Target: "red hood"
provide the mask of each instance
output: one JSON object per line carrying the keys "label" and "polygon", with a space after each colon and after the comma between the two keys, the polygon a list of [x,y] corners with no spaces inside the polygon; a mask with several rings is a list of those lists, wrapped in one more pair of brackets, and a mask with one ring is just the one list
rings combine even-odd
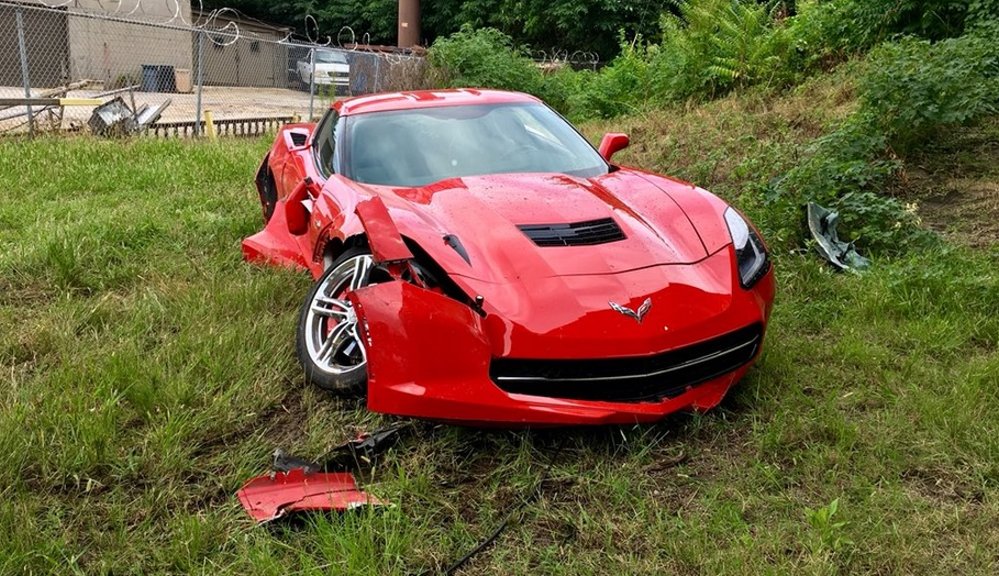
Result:
{"label": "red hood", "polygon": [[[668,193],[636,172],[620,170],[613,173],[590,179],[548,174],[515,174],[453,179],[418,188],[397,188],[361,185],[369,192],[382,197],[401,233],[417,242],[450,274],[495,283],[566,276],[612,274],[662,264],[692,263],[705,259],[707,251],[689,219]],[[590,246],[539,247],[519,229],[517,225],[566,224],[612,217],[627,237],[623,240]],[[444,235],[457,236],[467,253],[469,263],[443,241]],[[685,185],[664,181],[675,186]]]}

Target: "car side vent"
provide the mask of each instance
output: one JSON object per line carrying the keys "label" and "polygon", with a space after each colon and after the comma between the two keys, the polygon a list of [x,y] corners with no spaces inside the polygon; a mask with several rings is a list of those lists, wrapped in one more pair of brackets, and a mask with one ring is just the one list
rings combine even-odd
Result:
{"label": "car side vent", "polygon": [[611,218],[564,224],[521,225],[517,227],[538,246],[545,247],[594,245],[613,242],[625,239],[625,235],[616,222]]}
{"label": "car side vent", "polygon": [[308,138],[308,134],[299,132],[288,132],[294,146],[299,147],[304,146],[307,142]]}

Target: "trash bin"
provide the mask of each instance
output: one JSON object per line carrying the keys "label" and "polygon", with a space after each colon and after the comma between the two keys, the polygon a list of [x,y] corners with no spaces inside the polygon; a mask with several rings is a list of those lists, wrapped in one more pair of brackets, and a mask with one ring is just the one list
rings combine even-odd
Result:
{"label": "trash bin", "polygon": [[155,92],[159,91],[158,87],[158,67],[155,65],[141,64],[142,76],[140,90],[144,92]]}
{"label": "trash bin", "polygon": [[173,93],[177,92],[177,88],[175,78],[175,69],[173,65],[158,65],[159,73],[159,92],[166,92]]}
{"label": "trash bin", "polygon": [[185,69],[177,68],[175,71],[175,79],[176,91],[182,93],[188,93],[192,92],[192,71],[189,69]]}
{"label": "trash bin", "polygon": [[141,64],[142,78],[140,89],[144,92],[177,92],[174,66],[170,65],[161,65]]}

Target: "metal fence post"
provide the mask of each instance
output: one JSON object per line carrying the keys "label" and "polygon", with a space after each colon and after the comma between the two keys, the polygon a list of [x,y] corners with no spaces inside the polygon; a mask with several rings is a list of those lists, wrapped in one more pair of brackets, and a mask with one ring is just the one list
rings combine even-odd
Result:
{"label": "metal fence post", "polygon": [[[22,8],[16,8],[16,23],[20,60],[22,80],[24,89],[25,98],[31,99],[27,54],[24,30]],[[29,137],[34,137],[34,124],[32,107],[29,101],[27,105],[27,110]]]}
{"label": "metal fence post", "polygon": [[197,137],[202,134],[201,126],[202,114],[202,97],[203,75],[203,62],[202,58],[203,52],[203,47],[204,31],[200,29],[198,33],[197,50],[197,81],[196,104],[196,118],[194,128],[194,135]]}
{"label": "metal fence post", "polygon": [[315,78],[315,47],[310,48],[310,87],[309,110],[309,121],[312,122],[314,117],[314,112]]}

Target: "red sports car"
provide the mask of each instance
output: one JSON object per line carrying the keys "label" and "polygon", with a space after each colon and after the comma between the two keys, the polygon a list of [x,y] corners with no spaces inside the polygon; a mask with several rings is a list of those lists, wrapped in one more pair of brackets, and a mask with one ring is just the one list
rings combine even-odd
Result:
{"label": "red sports car", "polygon": [[765,243],[746,218],[719,198],[689,183],[612,163],[612,154],[628,145],[627,135],[607,134],[596,151],[565,119],[534,97],[517,93],[469,89],[384,94],[337,101],[318,123],[283,127],[255,177],[266,226],[242,243],[246,259],[307,269],[317,280],[303,303],[297,330],[297,353],[309,382],[338,393],[366,393],[368,408],[378,412],[461,423],[504,425],[572,425],[653,421],[681,409],[706,410],[716,405],[759,355],[774,295],[774,279]]}

